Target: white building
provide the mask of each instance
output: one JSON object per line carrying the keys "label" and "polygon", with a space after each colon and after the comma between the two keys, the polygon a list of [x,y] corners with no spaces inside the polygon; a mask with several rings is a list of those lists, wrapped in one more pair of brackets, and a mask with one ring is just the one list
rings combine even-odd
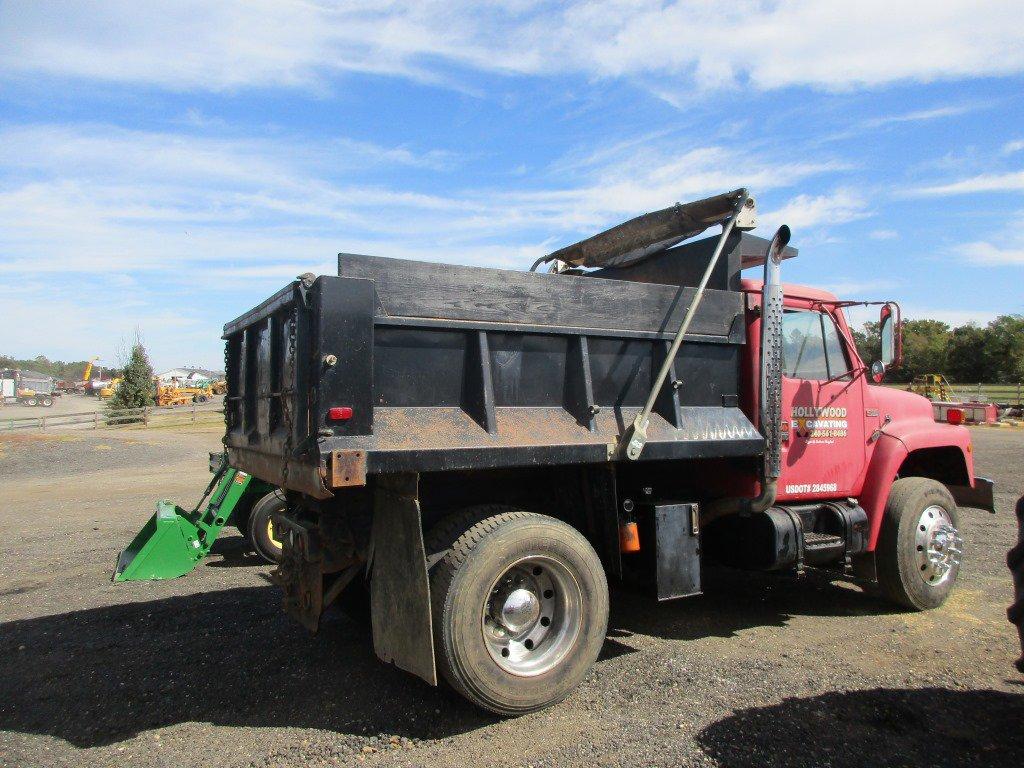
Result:
{"label": "white building", "polygon": [[169,384],[176,382],[183,384],[190,384],[214,381],[224,378],[224,373],[222,372],[205,369],[188,367],[181,367],[158,373],[157,377],[162,384]]}

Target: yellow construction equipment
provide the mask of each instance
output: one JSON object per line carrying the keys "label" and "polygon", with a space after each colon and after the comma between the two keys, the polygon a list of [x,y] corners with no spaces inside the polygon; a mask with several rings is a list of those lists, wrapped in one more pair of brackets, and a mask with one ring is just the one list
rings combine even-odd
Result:
{"label": "yellow construction equipment", "polygon": [[213,393],[211,387],[185,387],[175,384],[166,385],[156,382],[156,402],[158,406],[171,406],[206,402],[211,398]]}
{"label": "yellow construction equipment", "polygon": [[158,384],[156,392],[156,405],[163,407],[190,404],[193,402],[193,395],[183,392],[180,388],[172,386],[166,386]]}
{"label": "yellow construction equipment", "polygon": [[84,370],[82,378],[82,382],[86,385],[88,385],[93,367],[95,362],[99,360],[99,355],[90,359],[87,363]]}
{"label": "yellow construction equipment", "polygon": [[204,386],[192,386],[180,387],[179,391],[190,396],[192,402],[203,403],[211,399],[214,394],[210,385]]}
{"label": "yellow construction equipment", "polygon": [[923,396],[933,401],[948,402],[958,402],[967,399],[959,395],[953,388],[949,381],[941,374],[933,373],[917,375],[906,390]]}
{"label": "yellow construction equipment", "polygon": [[121,381],[121,377],[115,377],[108,382],[104,387],[99,390],[98,394],[100,398],[105,399],[112,397]]}

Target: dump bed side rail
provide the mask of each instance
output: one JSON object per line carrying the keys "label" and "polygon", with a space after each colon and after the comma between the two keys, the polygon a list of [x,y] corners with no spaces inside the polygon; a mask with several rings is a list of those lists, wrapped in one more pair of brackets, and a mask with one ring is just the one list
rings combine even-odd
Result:
{"label": "dump bed side rail", "polygon": [[[513,272],[344,254],[339,257],[339,276],[298,282],[224,328],[228,344],[228,452],[231,463],[267,481],[323,498],[339,487],[362,484],[375,473],[608,462],[620,435],[642,406],[695,289],[566,275]],[[742,293],[708,289],[682,346],[679,369],[671,372],[653,410],[646,460],[756,455],[763,450],[763,439],[739,408],[739,356],[745,337]]]}

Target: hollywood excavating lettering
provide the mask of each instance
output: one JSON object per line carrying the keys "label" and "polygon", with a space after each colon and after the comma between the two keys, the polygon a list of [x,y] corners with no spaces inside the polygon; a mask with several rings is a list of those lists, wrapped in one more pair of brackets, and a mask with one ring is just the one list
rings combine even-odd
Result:
{"label": "hollywood excavating lettering", "polygon": [[792,425],[793,433],[798,437],[809,439],[845,438],[848,433],[847,409],[843,407],[828,406],[824,407],[806,406],[794,406],[792,410]]}

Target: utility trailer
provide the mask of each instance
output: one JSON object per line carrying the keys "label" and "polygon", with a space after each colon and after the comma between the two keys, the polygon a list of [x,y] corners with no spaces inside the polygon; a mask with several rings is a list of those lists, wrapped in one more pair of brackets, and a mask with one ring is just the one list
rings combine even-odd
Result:
{"label": "utility trailer", "polygon": [[[286,610],[314,632],[327,606],[367,593],[377,656],[436,685],[441,677],[475,704],[505,715],[546,707],[571,693],[598,656],[607,626],[609,578],[635,585],[664,600],[700,593],[704,557],[743,567],[776,570],[821,567],[874,582],[906,608],[925,609],[942,603],[955,581],[961,558],[957,503],[992,509],[992,484],[974,476],[967,430],[933,422],[928,401],[874,385],[899,358],[899,307],[881,304],[882,360],[866,366],[858,356],[838,298],[821,291],[779,284],[781,262],[794,254],[785,226],[769,242],[749,234],[756,212],[744,189],[640,217],[540,259],[529,273],[340,254],[338,276],[303,276],[225,327],[227,376],[225,445],[228,466],[284,491],[272,525],[284,548],[276,572]],[[742,280],[741,268],[763,265],[764,281]],[[720,237],[683,242],[718,224]]]}

